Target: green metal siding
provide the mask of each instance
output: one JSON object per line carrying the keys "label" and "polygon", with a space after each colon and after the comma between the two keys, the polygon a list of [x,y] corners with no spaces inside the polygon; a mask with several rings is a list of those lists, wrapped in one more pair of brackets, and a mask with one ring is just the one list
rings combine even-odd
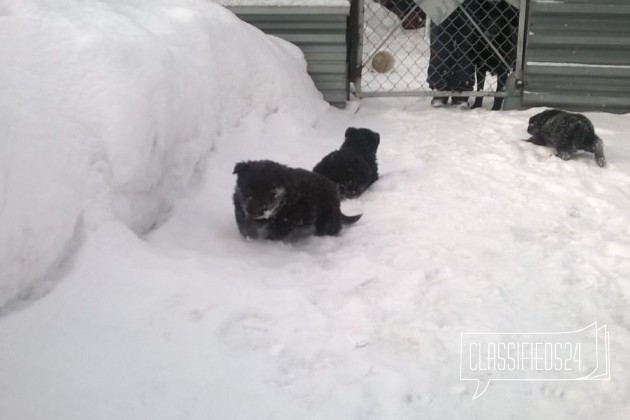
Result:
{"label": "green metal siding", "polygon": [[303,51],[307,64],[307,71],[328,102],[338,105],[345,105],[349,90],[347,52],[347,17],[349,13],[349,7],[268,7],[229,7],[242,20],[251,24],[268,34],[280,37],[296,45]]}
{"label": "green metal siding", "polygon": [[525,59],[523,105],[528,106],[552,106],[572,109],[626,111],[630,110],[630,0],[603,0],[595,2],[591,0],[566,0],[562,2],[549,2],[531,0]]}

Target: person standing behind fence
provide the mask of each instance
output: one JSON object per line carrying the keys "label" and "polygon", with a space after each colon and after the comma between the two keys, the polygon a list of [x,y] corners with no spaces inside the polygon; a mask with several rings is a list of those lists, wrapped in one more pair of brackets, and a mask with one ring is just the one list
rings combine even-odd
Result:
{"label": "person standing behind fence", "polygon": [[[449,91],[460,92],[473,90],[475,79],[475,67],[470,55],[470,51],[473,46],[471,41],[473,28],[466,17],[461,11],[462,7],[473,7],[477,0],[467,0],[444,20],[439,24],[431,23],[430,34],[430,55],[427,81],[430,88],[436,91]],[[440,95],[436,93],[430,104],[435,107],[447,106],[450,95]],[[452,96],[450,104],[463,108],[469,108],[468,96]]]}

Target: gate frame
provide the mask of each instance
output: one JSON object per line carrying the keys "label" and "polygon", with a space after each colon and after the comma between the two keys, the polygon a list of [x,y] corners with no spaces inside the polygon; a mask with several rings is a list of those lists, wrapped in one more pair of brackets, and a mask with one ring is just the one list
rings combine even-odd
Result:
{"label": "gate frame", "polygon": [[[523,89],[524,57],[527,31],[526,30],[530,0],[520,0],[519,9],[519,21],[517,47],[516,62],[514,70],[508,78],[505,90],[501,92],[491,91],[439,91],[440,95],[448,96],[489,97],[505,97],[504,109],[519,109],[522,103]],[[356,0],[357,6],[356,18],[357,22],[356,27],[359,33],[355,50],[357,54],[352,54],[354,64],[350,70],[350,77],[354,84],[354,94],[357,98],[378,97],[427,97],[434,96],[437,91],[420,89],[412,91],[384,91],[364,92],[361,85],[362,79],[362,73],[368,61],[363,62],[364,18],[365,2],[375,0]],[[471,20],[478,32],[480,28]],[[385,39],[389,39],[393,33],[393,30]],[[467,19],[473,19],[467,13]],[[491,48],[496,49],[491,43]]]}

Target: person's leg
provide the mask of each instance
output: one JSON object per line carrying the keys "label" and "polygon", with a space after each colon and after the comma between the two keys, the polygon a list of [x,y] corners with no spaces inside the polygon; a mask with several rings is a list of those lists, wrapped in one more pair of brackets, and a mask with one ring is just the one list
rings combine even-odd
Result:
{"label": "person's leg", "polygon": [[[448,89],[453,91],[462,92],[471,91],[474,89],[475,73],[475,68],[473,60],[472,30],[471,25],[467,18],[460,8],[451,14],[447,20],[448,23],[445,29],[449,34],[451,41],[451,59],[448,77],[446,79]],[[452,104],[457,107],[464,108],[470,108],[469,96],[453,96],[452,100]],[[471,2],[465,3],[461,8]]]}
{"label": "person's leg", "polygon": [[[448,73],[450,57],[449,48],[450,38],[449,34],[445,32],[442,25],[431,24],[430,33],[430,54],[428,71],[427,75],[427,79],[430,89],[437,91],[442,91],[447,90],[447,85],[445,77]],[[430,104],[435,107],[442,107],[448,104],[448,96],[442,96],[436,93]]]}

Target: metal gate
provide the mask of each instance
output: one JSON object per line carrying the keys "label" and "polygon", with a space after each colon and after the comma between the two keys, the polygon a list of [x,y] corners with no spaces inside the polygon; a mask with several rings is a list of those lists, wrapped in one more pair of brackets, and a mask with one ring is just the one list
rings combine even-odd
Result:
{"label": "metal gate", "polygon": [[354,92],[359,97],[382,96],[433,96],[432,105],[480,106],[484,96],[496,97],[493,108],[500,109],[503,98],[520,98],[523,49],[527,0],[358,0],[359,39],[354,60]]}

